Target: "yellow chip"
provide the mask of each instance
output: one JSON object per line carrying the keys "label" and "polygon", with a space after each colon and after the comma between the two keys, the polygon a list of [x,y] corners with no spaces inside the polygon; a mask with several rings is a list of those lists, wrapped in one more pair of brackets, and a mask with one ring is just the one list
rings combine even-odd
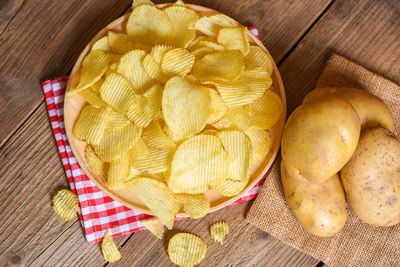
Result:
{"label": "yellow chip", "polygon": [[163,57],[161,63],[161,69],[164,75],[169,76],[169,77],[179,75],[183,76],[188,74],[191,70],[193,66],[195,59],[194,55],[193,55],[186,50],[182,48],[177,48],[166,52]]}
{"label": "yellow chip", "polygon": [[108,42],[108,36],[105,36],[96,41],[93,45],[91,49],[92,50],[99,50],[107,52],[111,50],[110,49]]}
{"label": "yellow chip", "polygon": [[162,128],[164,134],[173,142],[177,144],[181,142],[186,139],[185,137],[175,133],[169,129],[167,125],[165,123]]}
{"label": "yellow chip", "polygon": [[142,64],[144,70],[152,79],[157,80],[161,80],[162,77],[162,73],[160,65],[155,60],[151,54],[147,54],[144,58]]}
{"label": "yellow chip", "polygon": [[168,254],[171,261],[176,264],[182,267],[190,267],[194,266],[199,263],[205,256],[207,251],[207,247],[203,240],[196,236],[192,234],[186,233],[178,233],[173,236],[169,241],[168,246]]}
{"label": "yellow chip", "polygon": [[101,246],[104,259],[106,263],[108,262],[112,263],[118,261],[121,257],[120,251],[119,251],[111,237],[110,232],[108,231],[106,231]]}
{"label": "yellow chip", "polygon": [[148,219],[140,221],[141,224],[154,235],[159,239],[163,239],[163,237],[165,230],[164,226],[160,220],[156,218],[150,218],[152,219]]}
{"label": "yellow chip", "polygon": [[222,244],[223,244],[223,240],[229,233],[229,229],[228,224],[224,221],[220,221],[213,223],[210,227],[210,234],[213,240]]}
{"label": "yellow chip", "polygon": [[100,95],[104,101],[117,111],[121,113],[126,113],[129,108],[134,102],[136,99],[135,95],[135,91],[130,82],[123,76],[119,74],[115,73],[110,73],[106,78],[100,89]]}
{"label": "yellow chip", "polygon": [[125,54],[120,60],[118,67],[118,72],[127,78],[131,83],[136,92],[142,92],[152,81],[151,77],[147,74],[143,67],[142,62],[146,54],[146,51],[137,49],[138,50],[133,50]]}
{"label": "yellow chip", "polygon": [[250,46],[249,53],[245,56],[244,60],[246,68],[252,69],[251,68],[261,67],[270,75],[272,75],[273,69],[273,65],[272,61],[266,53],[258,46],[252,46],[254,45]]}
{"label": "yellow chip", "polygon": [[226,50],[238,50],[242,52],[245,57],[249,52],[249,44],[247,32],[247,28],[243,26],[237,26],[239,27],[234,27],[222,28],[218,33],[218,43],[222,45]]}
{"label": "yellow chip", "polygon": [[171,164],[170,176],[168,180],[168,185],[174,193],[199,194],[205,192],[210,188],[220,183],[227,176],[227,156],[222,144],[221,140],[217,137],[210,135],[205,135],[201,134],[190,138],[181,144],[176,151]]}
{"label": "yellow chip", "polygon": [[208,36],[210,36],[216,38],[218,33],[221,28],[226,27],[234,27],[240,25],[235,20],[223,14],[218,14],[207,17],[203,17],[198,20],[195,25],[195,29],[203,33]]}
{"label": "yellow chip", "polygon": [[232,197],[238,195],[246,186],[248,182],[248,180],[244,181],[234,181],[230,179],[225,179],[224,181],[219,184],[215,187],[213,188],[217,191],[222,195],[226,197]]}
{"label": "yellow chip", "polygon": [[129,37],[133,40],[140,40],[141,44],[151,47],[157,44],[159,44],[166,40],[167,37],[171,34],[172,30],[172,24],[168,17],[164,12],[153,5],[147,4],[143,4],[134,8],[131,14],[128,19],[126,27]]}
{"label": "yellow chip", "polygon": [[194,11],[181,5],[175,4],[163,10],[163,12],[167,15],[170,20],[172,24],[172,29],[171,34],[166,41],[166,43],[172,45],[176,47],[184,48],[195,38],[196,34],[194,27],[195,23],[199,20],[199,15]]}
{"label": "yellow chip", "polygon": [[135,8],[141,5],[145,4],[154,5],[152,1],[148,0],[134,0],[132,4],[132,8]]}
{"label": "yellow chip", "polygon": [[181,0],[176,1],[173,5],[174,6],[184,6],[184,2]]}
{"label": "yellow chip", "polygon": [[250,115],[249,111],[250,111],[249,105],[244,105],[246,106],[240,106],[231,110],[230,108],[222,119],[213,124],[214,127],[218,129],[235,129],[243,131],[243,132],[247,130],[249,126],[250,120]]}
{"label": "yellow chip", "polygon": [[121,190],[125,188],[126,188],[125,182],[130,172],[129,163],[128,152],[120,157],[111,161],[109,168],[108,177],[108,188],[112,190]]}
{"label": "yellow chip", "polygon": [[128,152],[135,144],[140,137],[142,132],[142,128],[138,127],[131,123],[129,125],[123,128],[117,129],[113,131],[106,131],[98,144],[94,146],[96,153],[103,161],[110,162]]}
{"label": "yellow chip", "polygon": [[232,80],[238,77],[242,71],[244,66],[243,54],[239,51],[235,50],[236,51],[221,51],[209,54],[206,55],[194,63],[193,68],[192,74],[196,76],[199,80],[203,81],[207,81]]}
{"label": "yellow chip", "polygon": [[228,109],[221,97],[217,91],[211,88],[209,88],[210,98],[211,99],[210,106],[210,115],[207,121],[207,124],[213,124],[220,120],[225,116],[228,111]]}
{"label": "yellow chip", "polygon": [[103,161],[95,154],[95,150],[94,149],[91,145],[87,145],[85,151],[85,157],[91,169],[105,181],[107,181],[109,165],[108,163]]}
{"label": "yellow chip", "polygon": [[129,40],[129,39],[128,35],[120,33],[109,31],[108,34],[108,45],[110,50],[116,53],[120,54],[124,54],[136,48],[137,48],[133,42]]}
{"label": "yellow chip", "polygon": [[130,123],[129,119],[124,115],[118,112],[111,110],[109,110],[108,113],[108,119],[107,124],[105,130],[108,131],[112,131],[118,129],[123,128],[129,125]]}
{"label": "yellow chip", "polygon": [[161,182],[166,182],[162,173],[152,173],[135,169],[135,167],[131,165],[130,167],[130,171],[127,180],[126,178],[126,182],[139,177],[149,177],[160,181]]}
{"label": "yellow chip", "polygon": [[282,102],[280,98],[276,93],[271,90],[267,90],[263,95],[263,96],[250,105],[250,125],[259,127],[265,129],[269,129],[277,123],[281,119],[283,111],[283,106]]}
{"label": "yellow chip", "polygon": [[105,108],[97,108],[91,105],[87,105],[83,107],[83,108],[75,124],[73,129],[73,133],[76,138],[80,140],[84,140],[90,144],[98,144],[104,135],[105,129],[107,123],[108,113]]}
{"label": "yellow chip", "polygon": [[250,174],[250,168],[252,165],[252,150],[251,141],[249,137],[242,132],[237,130],[226,130],[218,132],[217,136],[222,141],[223,145],[228,157],[228,173],[227,177],[234,181],[246,181]]}
{"label": "yellow chip", "polygon": [[217,134],[219,131],[215,129],[207,129],[203,131],[202,130],[201,134],[208,135],[217,136]]}
{"label": "yellow chip", "polygon": [[173,49],[173,47],[168,45],[161,44],[153,47],[152,48],[150,53],[155,61],[159,64],[161,64],[162,59],[165,53]]}
{"label": "yellow chip", "polygon": [[54,196],[52,201],[53,203],[53,209],[62,220],[67,221],[68,221],[76,217],[77,217],[78,205],[78,199],[76,195],[72,192],[70,190],[64,189],[59,191],[58,191],[56,195]]}
{"label": "yellow chip", "polygon": [[256,68],[254,69],[244,70],[237,79],[229,81],[223,81],[215,82],[215,86],[216,86],[222,98],[229,108],[233,108],[244,105],[250,104],[262,96],[267,89],[272,85],[272,80],[268,73],[261,68]]}
{"label": "yellow chip", "polygon": [[91,52],[86,56],[82,62],[82,67],[80,73],[80,80],[78,86],[71,90],[68,90],[66,94],[69,97],[73,97],[79,92],[91,86],[101,79],[101,78],[106,71],[108,67],[110,60],[110,55],[109,55],[103,51],[97,50]]}
{"label": "yellow chip", "polygon": [[149,155],[149,151],[147,147],[142,138],[139,138],[138,140],[133,147],[128,153],[129,157],[129,160],[132,161],[145,158]]}
{"label": "yellow chip", "polygon": [[201,194],[195,195],[190,195],[184,194],[182,195],[177,195],[178,200],[183,204],[183,208],[184,212],[188,214],[191,218],[199,218],[203,217],[209,212],[210,208],[210,202],[205,195]]}
{"label": "yellow chip", "polygon": [[253,150],[253,163],[257,163],[261,161],[266,155],[269,151],[272,143],[271,136],[269,132],[269,131],[263,129],[256,126],[252,126],[247,129],[246,134],[250,139],[252,144]]}
{"label": "yellow chip", "polygon": [[144,177],[138,177],[126,183],[129,190],[133,192],[140,201],[148,207],[163,224],[167,226],[168,229],[172,229],[174,222],[175,217],[178,212],[180,207],[179,202],[172,191],[163,183],[155,179]]}
{"label": "yellow chip", "polygon": [[106,106],[106,104],[100,96],[98,92],[96,92],[91,88],[93,87],[89,87],[79,92],[79,95],[86,101],[91,105],[95,107],[100,108]]}
{"label": "yellow chip", "polygon": [[206,55],[211,53],[216,52],[215,49],[208,47],[201,47],[196,49],[191,52],[194,56],[196,61],[200,59]]}
{"label": "yellow chip", "polygon": [[103,85],[104,79],[101,79],[99,80],[90,87],[92,90],[98,94],[100,93],[100,90],[102,83]]}

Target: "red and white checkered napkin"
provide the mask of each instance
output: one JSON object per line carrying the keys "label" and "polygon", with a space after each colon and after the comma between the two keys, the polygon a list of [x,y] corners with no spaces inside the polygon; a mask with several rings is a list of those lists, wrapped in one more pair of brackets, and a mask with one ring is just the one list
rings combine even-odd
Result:
{"label": "red and white checkered napkin", "polygon": [[[63,110],[65,89],[67,84],[68,76],[55,79],[42,82],[42,84],[52,128],[65,171],[72,191],[77,194],[79,201],[79,214],[81,222],[86,238],[89,243],[101,241],[106,230],[110,230],[112,237],[120,236],[145,229],[139,221],[153,216],[145,214],[130,209],[117,202],[100,190],[88,177],[80,167],[69,145],[64,126]],[[257,194],[259,188],[266,178],[263,178],[260,182],[241,198],[236,201],[232,205],[253,199]],[[258,30],[254,27],[249,27],[249,30],[259,38]]]}

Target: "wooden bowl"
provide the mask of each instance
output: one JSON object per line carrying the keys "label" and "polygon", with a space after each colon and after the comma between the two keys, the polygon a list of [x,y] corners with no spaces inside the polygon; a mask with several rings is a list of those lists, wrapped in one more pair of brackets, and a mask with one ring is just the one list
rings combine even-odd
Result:
{"label": "wooden bowl", "polygon": [[[153,214],[133,193],[126,189],[116,191],[108,189],[106,184],[90,167],[85,158],[85,152],[86,142],[80,141],[75,138],[72,132],[75,122],[80,112],[86,101],[78,95],[72,98],[66,97],[64,104],[64,114],[66,133],[72,150],[78,162],[89,178],[105,193],[120,203],[134,210],[148,214]],[[281,120],[270,130],[272,141],[272,145],[269,152],[259,164],[252,166],[251,173],[251,177],[247,186],[241,193],[233,197],[224,197],[214,190],[209,190],[206,194],[211,203],[210,212],[215,211],[228,205],[236,201],[257,184],[267,172],[271,166],[276,156],[280,146],[280,142],[285,122],[286,114],[286,100],[284,88],[279,71],[274,61],[272,60],[274,69],[272,76],[273,80],[273,89],[280,97],[283,103],[284,108]],[[115,32],[125,32],[124,28],[127,20],[130,14],[125,14],[102,29],[90,42],[83,51],[75,64],[68,81],[67,90],[70,90],[78,85],[80,76],[81,62],[88,53],[93,44],[99,39],[107,35],[107,32],[111,30]],[[201,6],[188,4],[187,6],[203,16],[207,16],[220,13],[220,12]],[[272,59],[272,57],[264,46],[254,35],[249,32],[248,34],[250,42],[257,45],[263,49],[268,55]],[[164,8],[172,4],[161,4],[156,7]],[[181,213],[177,216],[188,216],[185,214]]]}

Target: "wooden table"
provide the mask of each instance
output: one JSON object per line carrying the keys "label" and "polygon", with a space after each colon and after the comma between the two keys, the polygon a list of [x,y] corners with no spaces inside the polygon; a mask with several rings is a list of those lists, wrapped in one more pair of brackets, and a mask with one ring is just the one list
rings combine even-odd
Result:
{"label": "wooden table", "polygon": [[[57,190],[68,186],[49,123],[40,81],[67,74],[71,69],[81,50],[96,32],[128,10],[131,0],[0,0],[0,234],[0,265],[37,266],[76,266],[100,266],[105,264],[97,244],[88,245],[84,238],[80,223],[77,219],[64,223],[51,210],[51,197]],[[313,88],[326,60],[332,52],[338,53],[400,84],[400,2],[396,0],[240,0],[192,0],[187,2],[202,5],[222,11],[246,25],[253,24],[259,28],[264,43],[278,64],[286,87],[289,113],[300,103],[304,95]],[[224,219],[230,224],[231,232],[224,247],[208,241],[209,251],[201,266],[311,266],[322,265],[319,261],[288,246],[259,230],[245,223],[244,217],[252,202],[230,207],[211,214],[202,219],[179,221],[167,237],[178,231],[188,231],[206,238],[209,224],[218,219]],[[114,265],[163,266],[170,265],[165,249],[165,240],[159,241],[146,231],[116,238],[117,245],[121,247],[122,259]]]}

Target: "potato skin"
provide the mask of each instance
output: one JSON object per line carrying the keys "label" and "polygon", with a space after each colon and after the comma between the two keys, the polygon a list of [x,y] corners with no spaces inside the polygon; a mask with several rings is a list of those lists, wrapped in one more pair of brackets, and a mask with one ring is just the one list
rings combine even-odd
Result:
{"label": "potato skin", "polygon": [[297,219],[306,231],[317,236],[324,237],[332,236],[343,228],[347,219],[347,215],[344,192],[338,175],[336,174],[319,184],[312,183],[303,177],[299,176],[290,176],[286,171],[283,164],[281,162],[281,176],[284,193],[288,204],[292,210]]}
{"label": "potato skin", "polygon": [[358,143],[361,127],[359,118],[355,110],[349,102],[338,98],[331,97],[325,100],[304,104],[297,108],[290,116],[284,129],[281,147],[282,151],[282,156],[287,172],[294,176],[300,175],[315,183],[319,183],[339,172],[351,157]]}
{"label": "potato skin", "polygon": [[352,158],[340,172],[341,179],[351,208],[358,218],[367,223],[378,226],[389,226],[394,225],[400,222],[400,143],[398,139],[386,129],[382,128],[376,128],[365,130],[360,138],[359,144]]}
{"label": "potato skin", "polygon": [[383,127],[392,132],[394,131],[394,119],[389,109],[380,98],[364,90],[353,88],[347,88],[343,87],[339,88],[328,87],[326,88],[318,88],[307,94],[302,103],[307,103],[325,99],[330,96],[340,98],[349,101],[357,112],[359,116],[362,130],[368,128]]}

